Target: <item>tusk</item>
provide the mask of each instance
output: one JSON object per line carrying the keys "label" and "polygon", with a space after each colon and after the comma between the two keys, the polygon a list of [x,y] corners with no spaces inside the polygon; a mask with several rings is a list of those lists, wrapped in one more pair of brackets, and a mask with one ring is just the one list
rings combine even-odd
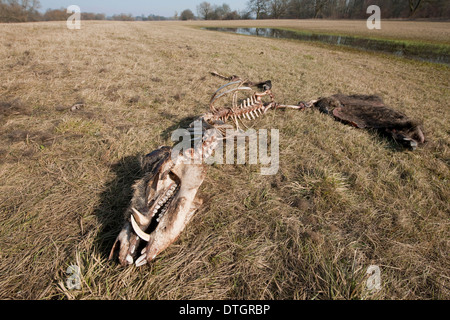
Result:
{"label": "tusk", "polygon": [[136,209],[133,207],[132,206],[133,215],[136,219],[139,224],[142,225],[148,225],[150,223],[150,219],[141,213]]}
{"label": "tusk", "polygon": [[138,236],[143,240],[147,242],[149,242],[150,238],[150,235],[141,230],[136,221],[133,215],[131,217],[131,222],[133,229]]}

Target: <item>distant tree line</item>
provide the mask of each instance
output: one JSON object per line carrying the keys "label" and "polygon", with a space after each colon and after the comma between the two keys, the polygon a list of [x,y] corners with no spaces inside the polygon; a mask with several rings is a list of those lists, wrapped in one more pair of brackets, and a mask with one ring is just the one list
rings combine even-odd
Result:
{"label": "distant tree line", "polygon": [[[221,5],[213,5],[206,1],[199,4],[197,8],[198,19],[209,20],[228,20],[247,19],[251,19],[251,13],[247,10],[239,12],[235,10],[232,10],[228,4],[224,3]],[[186,20],[184,14],[186,11],[185,9],[180,16],[182,20]],[[189,9],[187,11],[189,15],[194,15]]]}
{"label": "distant tree line", "polygon": [[250,0],[246,3],[248,9],[256,19],[307,19],[316,18],[339,19],[366,19],[368,16],[366,12],[368,6],[373,5],[378,5],[381,10],[381,17],[386,19],[399,18],[433,18],[450,19],[450,1],[446,0]]}
{"label": "distant tree line", "polygon": [[[152,14],[148,15],[134,16],[130,14],[118,14],[108,17],[102,13],[95,13],[81,12],[81,20],[96,20],[147,21],[175,19],[182,20],[227,20],[250,19],[308,19],[315,18],[338,19],[365,19],[369,16],[366,12],[368,5],[378,5],[381,10],[381,17],[385,19],[396,18],[427,18],[450,19],[450,0],[444,0],[248,0],[246,9],[238,11],[232,10],[228,4],[214,5],[206,1],[200,3],[197,7],[197,16],[189,9],[183,10],[180,14],[176,13],[174,17],[169,18]],[[66,20],[71,14],[67,13],[65,8],[57,9],[49,9],[43,13],[39,12],[40,4],[39,0],[0,0],[0,22],[21,22]]]}
{"label": "distant tree line", "polygon": [[[0,0],[0,22],[23,22],[46,21],[62,21],[67,20],[71,13],[67,13],[67,8],[53,9],[47,9],[44,13],[40,13],[38,10],[41,6],[39,0]],[[163,20],[167,20],[169,18],[151,14],[147,16],[142,15],[136,17],[129,14],[118,14],[108,17],[102,13],[97,13],[81,12],[81,20],[109,20],[132,21],[138,20],[140,21]]]}
{"label": "distant tree line", "polygon": [[181,20],[190,20],[194,19],[211,20],[259,19],[307,19],[316,18],[339,19],[366,19],[368,16],[366,12],[368,6],[373,5],[378,5],[381,10],[381,16],[386,19],[399,18],[429,18],[450,19],[450,0],[248,0],[246,9],[240,12],[233,10],[226,3],[220,6],[211,4],[205,1],[201,3],[197,6],[197,17],[195,17],[192,11],[188,9],[184,10],[178,18]]}
{"label": "distant tree line", "polygon": [[[72,14],[70,13],[68,14],[66,9],[60,8],[62,9],[48,9],[45,13],[41,15],[40,19],[36,21],[62,21],[67,20],[67,18]],[[105,20],[106,18],[105,14],[99,14],[93,13],[81,12],[81,19],[84,20]]]}
{"label": "distant tree line", "polygon": [[40,17],[40,13],[37,11],[40,7],[40,4],[38,0],[31,0],[33,1],[25,0],[0,0],[0,22],[19,22],[34,21],[38,21]]}

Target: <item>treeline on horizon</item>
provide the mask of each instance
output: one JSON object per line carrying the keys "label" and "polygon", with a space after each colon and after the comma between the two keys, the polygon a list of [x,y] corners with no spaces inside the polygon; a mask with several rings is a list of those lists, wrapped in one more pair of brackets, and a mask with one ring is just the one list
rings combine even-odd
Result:
{"label": "treeline on horizon", "polygon": [[[432,19],[450,19],[450,1],[446,0],[248,0],[244,10],[232,10],[228,4],[214,5],[206,1],[200,3],[196,8],[196,14],[189,9],[185,9],[180,13],[176,12],[173,17],[165,17],[152,14],[136,16],[123,13],[108,17],[103,13],[97,13],[81,12],[81,20],[108,20],[131,21],[178,20],[229,20],[252,19],[364,19],[368,17],[366,10],[369,5],[378,5],[381,10],[381,17],[385,19],[413,19],[417,18]],[[43,13],[38,11],[41,6],[39,0],[0,0],[0,22],[65,21],[70,15],[65,8],[57,9],[49,9]]]}

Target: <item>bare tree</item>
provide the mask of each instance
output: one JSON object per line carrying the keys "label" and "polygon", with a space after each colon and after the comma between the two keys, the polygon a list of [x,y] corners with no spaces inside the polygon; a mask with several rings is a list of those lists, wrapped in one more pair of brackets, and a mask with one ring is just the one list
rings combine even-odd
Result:
{"label": "bare tree", "polygon": [[179,17],[180,20],[194,20],[195,18],[194,14],[193,13],[190,9],[185,9],[187,10],[182,11]]}
{"label": "bare tree", "polygon": [[212,6],[209,2],[201,2],[197,7],[197,11],[198,17],[205,20],[209,20],[211,19],[214,12],[214,8]]}
{"label": "bare tree", "polygon": [[422,0],[409,0],[408,2],[410,11],[409,16],[410,18],[414,16],[414,15],[417,11],[422,3]]}
{"label": "bare tree", "polygon": [[49,9],[44,13],[43,17],[45,21],[62,21],[67,20],[68,16],[67,12],[63,9]]}
{"label": "bare tree", "polygon": [[237,20],[242,19],[241,15],[235,10],[233,11],[232,11],[226,14],[223,19],[226,20]]}
{"label": "bare tree", "polygon": [[0,21],[5,22],[21,22],[34,21],[39,19],[40,13],[36,10],[40,8],[40,2],[37,0],[0,0]]}
{"label": "bare tree", "polygon": [[298,19],[303,17],[304,15],[303,4],[303,0],[291,0],[289,4],[288,10],[289,18],[294,18]]}
{"label": "bare tree", "polygon": [[130,14],[120,13],[122,14],[116,14],[112,16],[112,20],[121,21],[135,21],[135,18]]}
{"label": "bare tree", "polygon": [[328,1],[326,0],[313,0],[314,16],[315,19],[318,18],[321,13],[328,3]]}
{"label": "bare tree", "polygon": [[221,6],[216,6],[214,7],[215,19],[221,19],[219,20],[225,19],[226,16],[231,13],[231,9],[229,5],[225,3]]}
{"label": "bare tree", "polygon": [[237,13],[239,17],[239,19],[242,19],[247,20],[251,19],[251,11],[250,13],[248,9],[244,10],[241,10],[238,12]]}
{"label": "bare tree", "polygon": [[270,10],[270,14],[272,18],[278,19],[286,15],[288,7],[288,0],[271,0],[269,6]]}
{"label": "bare tree", "polygon": [[256,19],[260,19],[267,18],[269,15],[269,0],[249,0],[247,3],[248,10],[256,15]]}
{"label": "bare tree", "polygon": [[22,7],[22,9],[25,11],[36,10],[40,7],[40,4],[38,0],[6,0],[8,1],[3,1],[12,5],[16,5]]}

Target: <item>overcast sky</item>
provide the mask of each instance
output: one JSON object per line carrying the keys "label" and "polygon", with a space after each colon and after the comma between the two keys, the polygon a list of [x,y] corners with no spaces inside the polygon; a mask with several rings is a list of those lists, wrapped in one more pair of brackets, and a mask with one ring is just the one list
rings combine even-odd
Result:
{"label": "overcast sky", "polygon": [[[135,15],[139,15],[143,14],[146,16],[152,14],[170,17],[174,15],[175,11],[179,13],[185,9],[191,9],[197,15],[196,8],[198,4],[205,0],[165,0],[161,1],[149,0],[70,0],[40,0],[41,6],[40,11],[44,12],[49,8],[53,9],[66,8],[71,5],[78,5],[82,12],[87,12],[104,13],[108,15],[123,13]],[[224,3],[228,4],[232,10],[241,10],[245,8],[247,0],[209,0],[208,3],[220,5]]]}

